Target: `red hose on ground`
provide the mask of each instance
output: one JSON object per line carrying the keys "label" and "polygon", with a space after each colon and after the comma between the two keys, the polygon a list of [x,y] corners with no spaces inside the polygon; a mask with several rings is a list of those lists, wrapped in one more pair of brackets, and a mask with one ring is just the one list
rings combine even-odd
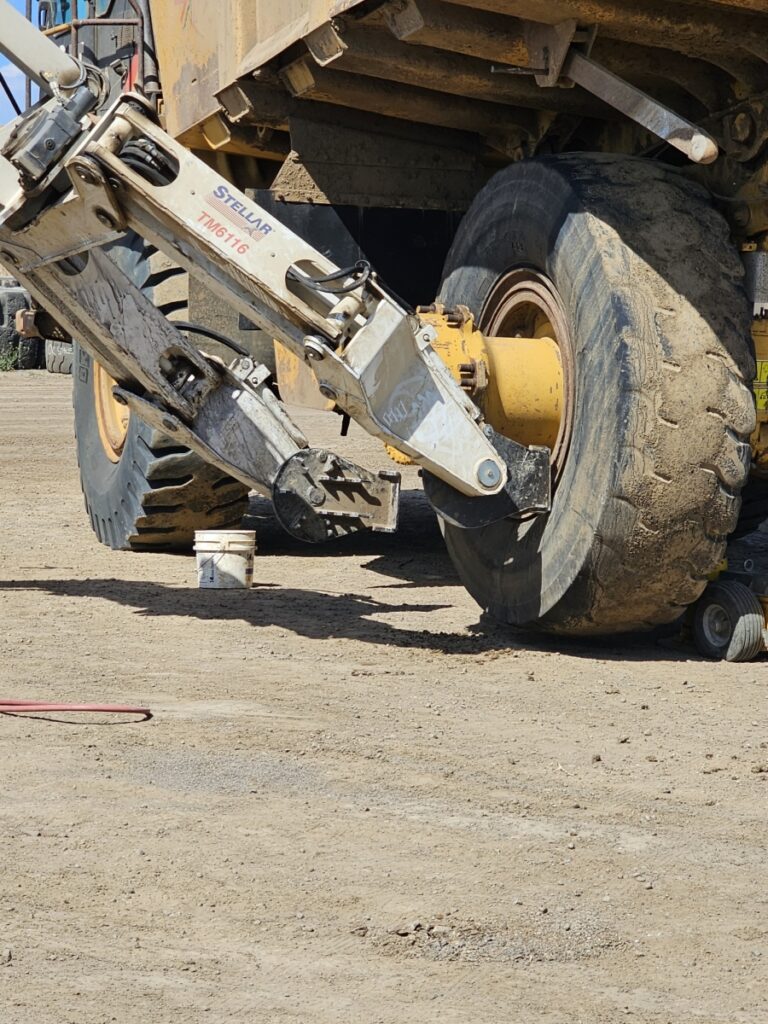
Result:
{"label": "red hose on ground", "polygon": [[4,699],[0,698],[0,714],[11,713],[72,712],[85,712],[142,715],[144,720],[152,719],[152,714],[149,708],[119,705],[107,705],[83,703],[53,703],[37,701]]}

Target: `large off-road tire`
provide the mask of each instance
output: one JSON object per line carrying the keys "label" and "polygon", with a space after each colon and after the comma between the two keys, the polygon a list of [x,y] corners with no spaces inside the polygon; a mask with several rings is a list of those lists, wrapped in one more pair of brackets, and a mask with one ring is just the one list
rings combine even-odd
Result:
{"label": "large off-road tire", "polygon": [[706,192],[668,167],[648,161],[601,156],[569,155],[513,165],[495,176],[476,199],[463,221],[448,258],[440,297],[447,305],[466,304],[485,329],[492,319],[495,333],[504,336],[504,282],[515,280],[514,267],[549,292],[562,314],[560,345],[570,353],[571,420],[561,448],[551,512],[522,522],[507,520],[483,529],[466,531],[445,526],[446,545],[464,583],[480,605],[500,620],[575,635],[626,631],[673,621],[701,593],[735,526],[750,461],[749,436],[755,420],[750,387],[754,366],[750,334],[750,309],[742,289],[740,261],[721,217],[711,208]]}
{"label": "large off-road tire", "polygon": [[[116,549],[151,550],[187,549],[191,546],[195,530],[237,527],[247,507],[247,488],[133,416],[119,445],[104,427],[104,396],[99,400],[99,371],[90,356],[74,342],[73,391],[76,439],[83,494],[93,529],[102,543]],[[170,317],[183,318],[186,307],[184,273],[162,261],[135,236],[128,243],[112,247],[111,256],[130,278]]]}
{"label": "large off-road tire", "polygon": [[45,368],[49,373],[58,374],[71,374],[73,359],[73,346],[71,342],[54,339],[45,339]]}
{"label": "large off-road tire", "polygon": [[29,308],[29,295],[14,279],[4,277],[0,267],[0,364],[4,370],[18,369],[16,370],[35,369],[40,365],[40,354],[41,348],[39,338],[22,338],[16,327],[16,313]]}

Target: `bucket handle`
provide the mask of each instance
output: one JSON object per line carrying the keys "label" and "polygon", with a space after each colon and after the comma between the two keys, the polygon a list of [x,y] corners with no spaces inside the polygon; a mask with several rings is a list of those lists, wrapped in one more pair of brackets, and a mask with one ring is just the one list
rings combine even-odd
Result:
{"label": "bucket handle", "polygon": [[255,545],[248,547],[243,547],[241,542],[228,541],[226,540],[217,544],[215,550],[205,551],[200,551],[196,548],[195,550],[207,557],[213,557],[220,554],[230,553],[236,551],[236,552],[247,556],[248,554],[255,553]]}

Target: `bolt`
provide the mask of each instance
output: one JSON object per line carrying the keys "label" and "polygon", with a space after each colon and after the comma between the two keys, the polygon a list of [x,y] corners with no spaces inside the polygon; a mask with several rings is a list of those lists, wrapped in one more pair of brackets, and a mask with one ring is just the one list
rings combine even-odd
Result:
{"label": "bolt", "polygon": [[754,127],[754,123],[750,114],[745,111],[741,111],[733,116],[730,120],[729,128],[732,139],[736,142],[741,143],[745,143],[749,141],[753,133]]}
{"label": "bolt", "polygon": [[95,176],[90,171],[85,168],[78,168],[77,171],[78,177],[84,182],[88,184],[97,184],[97,180]]}
{"label": "bolt", "polygon": [[466,363],[459,364],[460,382],[460,387],[471,395],[475,395],[478,389],[478,364],[476,360],[472,359]]}
{"label": "bolt", "polygon": [[325,384],[321,384],[319,388],[321,395],[326,398],[330,400],[335,400],[337,396],[335,390],[330,386]]}
{"label": "bolt", "polygon": [[44,148],[49,152],[54,150],[56,145],[54,139],[50,138],[46,138],[44,144]]}
{"label": "bolt", "polygon": [[116,222],[112,216],[106,211],[102,209],[96,209],[95,214],[98,221],[103,225],[111,230],[116,228]]}
{"label": "bolt", "polygon": [[501,482],[502,476],[500,467],[493,459],[485,459],[480,464],[477,470],[477,481],[485,488],[490,489],[496,487]]}
{"label": "bolt", "polygon": [[309,497],[310,503],[314,506],[321,506],[325,501],[325,495],[321,490],[317,488],[310,489]]}

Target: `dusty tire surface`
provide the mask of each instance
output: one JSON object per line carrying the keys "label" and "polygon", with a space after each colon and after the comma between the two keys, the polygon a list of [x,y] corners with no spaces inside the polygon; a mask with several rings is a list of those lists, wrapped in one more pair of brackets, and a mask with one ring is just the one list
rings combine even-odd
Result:
{"label": "dusty tire surface", "polygon": [[[74,342],[73,395],[77,452],[83,493],[91,524],[100,541],[115,549],[148,550],[188,549],[192,545],[195,529],[237,528],[247,507],[247,488],[185,447],[149,427],[134,415],[130,420],[122,454],[116,463],[109,458],[100,439],[93,385],[93,361],[87,352]],[[154,250],[147,249],[138,238],[127,244],[113,247],[112,256],[137,285],[146,291],[168,316],[182,316],[186,304],[180,294],[179,272],[154,259]]]}
{"label": "dusty tire surface", "polygon": [[62,374],[71,374],[73,362],[73,343],[61,341],[54,339],[45,339],[45,368],[49,373]]}
{"label": "dusty tire surface", "polygon": [[495,176],[479,194],[463,221],[447,260],[440,301],[469,306],[482,326],[484,304],[496,282],[513,267],[531,267],[548,276],[561,297],[573,333],[575,402],[570,447],[549,515],[520,523],[505,521],[473,532],[444,527],[448,549],[465,586],[484,609],[502,621],[573,635],[619,632],[671,622],[701,593],[735,526],[750,462],[749,435],[755,420],[750,387],[754,364],[750,335],[751,310],[742,289],[742,268],[723,219],[712,209],[705,191],[662,164],[636,159],[571,155],[512,165]]}

